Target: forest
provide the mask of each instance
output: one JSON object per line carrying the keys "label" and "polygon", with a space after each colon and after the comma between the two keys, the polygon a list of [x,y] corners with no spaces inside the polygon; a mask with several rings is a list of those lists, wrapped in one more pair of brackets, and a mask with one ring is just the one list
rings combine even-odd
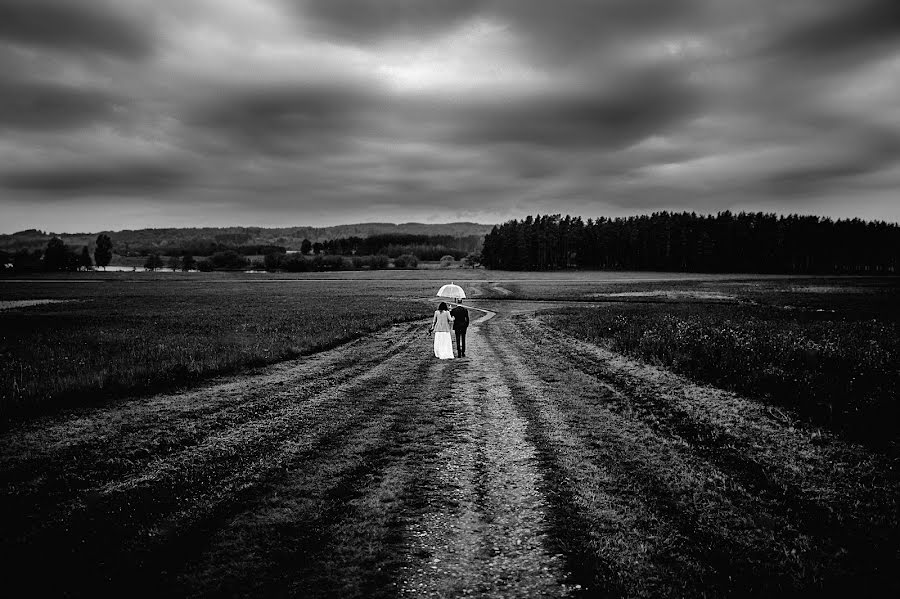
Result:
{"label": "forest", "polygon": [[838,273],[896,274],[900,263],[900,224],[875,221],[831,219],[817,216],[785,215],[725,211],[714,215],[663,212],[624,218],[600,218],[584,221],[579,217],[547,215],[509,221],[496,227],[485,237],[481,261],[487,268],[510,270],[605,269],[708,272],[736,272],[814,274]]}
{"label": "forest", "polygon": [[436,261],[449,254],[458,259],[478,250],[482,242],[482,235],[472,235],[460,237],[449,235],[392,234],[378,234],[363,238],[355,236],[327,240],[322,245],[323,251],[328,254],[343,255],[384,255],[394,258],[406,254],[415,255],[418,259]]}

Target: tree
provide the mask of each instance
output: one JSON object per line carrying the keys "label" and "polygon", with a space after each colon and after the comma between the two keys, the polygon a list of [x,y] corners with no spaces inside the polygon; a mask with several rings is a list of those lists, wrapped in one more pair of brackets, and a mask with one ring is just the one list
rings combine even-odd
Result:
{"label": "tree", "polygon": [[79,267],[88,270],[93,267],[93,263],[91,259],[89,251],[88,246],[83,246],[79,261]]}
{"label": "tree", "polygon": [[474,269],[481,264],[482,260],[481,254],[476,252],[472,252],[467,255],[464,260],[465,265],[470,267]]}
{"label": "tree", "polygon": [[247,268],[247,259],[243,256],[233,250],[227,250],[222,252],[217,252],[212,255],[209,260],[215,269],[232,270],[241,270]]}
{"label": "tree", "polygon": [[186,252],[182,257],[181,265],[181,269],[186,272],[192,270],[196,269],[196,262],[192,254]]}
{"label": "tree", "polygon": [[321,254],[324,248],[323,244],[319,242],[314,242],[316,243],[312,244],[312,249],[315,255],[317,255]]}
{"label": "tree", "polygon": [[96,246],[94,253],[94,258],[96,265],[105,269],[110,263],[112,256],[113,245],[111,240],[107,234],[101,234],[97,237]]}
{"label": "tree", "polygon": [[162,267],[163,265],[162,259],[156,254],[150,254],[145,262],[144,267],[148,270],[152,271]]}
{"label": "tree", "polygon": [[12,256],[13,270],[18,273],[25,272],[36,272],[42,268],[42,263],[43,251],[39,249],[34,250],[31,252],[25,249],[20,249]]}
{"label": "tree", "polygon": [[63,241],[58,237],[54,237],[49,240],[44,253],[44,269],[48,271],[61,271],[66,269],[67,259],[67,249]]}
{"label": "tree", "polygon": [[304,239],[301,243],[300,250],[303,255],[308,255],[312,250],[313,246],[309,239]]}
{"label": "tree", "polygon": [[171,256],[167,262],[167,266],[174,272],[178,270],[181,262],[177,256]]}
{"label": "tree", "polygon": [[388,268],[390,261],[389,256],[380,254],[371,257],[370,266],[370,270],[380,270]]}
{"label": "tree", "polygon": [[272,271],[277,269],[281,261],[281,254],[274,252],[269,252],[264,255],[264,265],[266,270]]}
{"label": "tree", "polygon": [[400,268],[404,268],[415,269],[418,265],[418,259],[415,255],[411,254],[403,254],[394,259],[394,263],[395,267]]}

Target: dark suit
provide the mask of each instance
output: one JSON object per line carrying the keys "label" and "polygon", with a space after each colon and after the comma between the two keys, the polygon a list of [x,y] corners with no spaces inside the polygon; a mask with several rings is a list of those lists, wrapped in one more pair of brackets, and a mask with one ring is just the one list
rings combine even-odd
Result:
{"label": "dark suit", "polygon": [[465,346],[466,332],[469,322],[468,310],[461,306],[456,306],[449,312],[454,319],[453,328],[455,333],[457,345],[457,349],[459,357],[465,357]]}

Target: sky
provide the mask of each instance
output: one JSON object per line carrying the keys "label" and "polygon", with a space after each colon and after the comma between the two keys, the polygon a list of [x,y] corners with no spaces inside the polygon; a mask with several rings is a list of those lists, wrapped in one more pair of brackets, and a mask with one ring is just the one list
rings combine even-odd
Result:
{"label": "sky", "polygon": [[900,221],[900,2],[894,0],[29,0],[0,0],[0,233],[32,228],[65,232],[181,226],[318,226],[362,222],[499,222],[531,214],[559,213],[595,217],[668,211],[761,211]]}

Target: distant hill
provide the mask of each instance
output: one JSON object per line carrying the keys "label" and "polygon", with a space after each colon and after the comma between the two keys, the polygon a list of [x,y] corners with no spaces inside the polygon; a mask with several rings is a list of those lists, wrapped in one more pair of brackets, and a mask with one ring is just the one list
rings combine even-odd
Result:
{"label": "distant hill", "polygon": [[68,245],[79,247],[86,245],[92,248],[98,234],[105,233],[112,239],[116,253],[124,254],[185,243],[189,241],[206,240],[228,245],[273,245],[282,246],[290,250],[299,250],[303,239],[322,242],[333,239],[349,237],[367,237],[380,234],[445,235],[456,237],[482,236],[492,231],[493,225],[464,222],[440,224],[406,223],[366,223],[342,225],[327,227],[296,227],[274,228],[250,227],[142,229],[138,230],[100,231],[93,233],[51,233],[32,229],[11,234],[0,235],[0,250],[13,251],[21,249],[43,249],[53,236],[58,236]]}

